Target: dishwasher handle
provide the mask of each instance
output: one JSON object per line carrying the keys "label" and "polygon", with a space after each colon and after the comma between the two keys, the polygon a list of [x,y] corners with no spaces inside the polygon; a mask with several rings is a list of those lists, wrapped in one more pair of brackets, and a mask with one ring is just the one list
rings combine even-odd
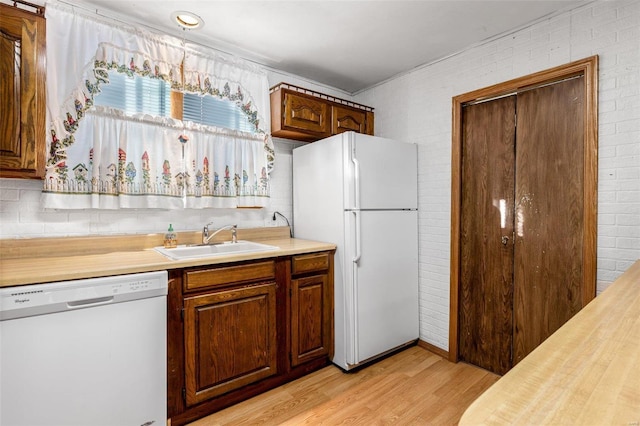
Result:
{"label": "dishwasher handle", "polygon": [[70,309],[82,308],[106,304],[110,303],[114,301],[114,296],[106,296],[102,297],[67,302],[67,307]]}

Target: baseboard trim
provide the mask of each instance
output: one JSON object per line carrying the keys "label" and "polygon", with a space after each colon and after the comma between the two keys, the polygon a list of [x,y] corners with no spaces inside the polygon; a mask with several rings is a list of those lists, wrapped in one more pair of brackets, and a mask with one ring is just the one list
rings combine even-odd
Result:
{"label": "baseboard trim", "polygon": [[419,338],[417,345],[427,350],[448,360],[449,358],[449,352],[445,350],[435,346],[427,342],[420,339]]}

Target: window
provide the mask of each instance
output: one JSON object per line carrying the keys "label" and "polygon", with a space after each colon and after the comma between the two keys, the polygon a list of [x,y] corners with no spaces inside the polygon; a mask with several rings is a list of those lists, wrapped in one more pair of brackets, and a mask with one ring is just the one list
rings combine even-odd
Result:
{"label": "window", "polygon": [[189,93],[185,93],[183,105],[183,119],[197,123],[213,126],[221,127],[248,132],[256,132],[256,127],[249,122],[247,116],[240,109],[237,104],[229,100],[216,98],[210,95],[202,95]]}
{"label": "window", "polygon": [[136,76],[130,77],[125,74],[114,71],[108,71],[109,83],[100,86],[100,94],[94,98],[95,105],[112,107],[121,110],[130,115],[141,113],[165,117],[170,116],[171,110],[171,88],[169,83],[163,80],[154,78]]}
{"label": "window", "polygon": [[[163,80],[135,75],[131,77],[123,73],[112,70],[108,72],[109,78],[109,83],[100,85],[100,93],[94,100],[95,105],[111,107],[121,110],[130,115],[141,113],[165,117],[171,116],[171,84]],[[207,125],[254,133],[256,132],[256,126],[250,123],[247,116],[235,102],[226,99],[222,99],[209,95],[204,95],[193,93],[184,93],[182,119],[186,121]]]}

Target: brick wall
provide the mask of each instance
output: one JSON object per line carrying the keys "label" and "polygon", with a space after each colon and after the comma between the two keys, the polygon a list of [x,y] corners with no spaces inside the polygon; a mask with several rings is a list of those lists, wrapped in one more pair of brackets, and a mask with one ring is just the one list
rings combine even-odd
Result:
{"label": "brick wall", "polygon": [[476,46],[388,81],[356,95],[355,101],[376,107],[376,135],[419,143],[420,338],[442,349],[448,349],[449,300],[451,140],[451,98],[460,94],[597,54],[600,59],[599,82],[599,128],[597,288],[599,293],[640,257],[640,1],[597,1]]}

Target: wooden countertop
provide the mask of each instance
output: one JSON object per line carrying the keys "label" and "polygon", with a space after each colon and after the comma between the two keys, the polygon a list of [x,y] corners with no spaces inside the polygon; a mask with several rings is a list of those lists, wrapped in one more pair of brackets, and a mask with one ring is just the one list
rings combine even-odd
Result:
{"label": "wooden countertop", "polygon": [[459,425],[636,425],[640,425],[640,259],[627,270],[624,274],[478,398],[466,411],[460,421]]}
{"label": "wooden countertop", "polygon": [[[213,257],[178,261],[171,260],[151,248],[161,245],[162,235],[126,237],[112,237],[41,239],[37,241],[3,240],[0,244],[0,287],[60,281],[105,276],[172,269],[292,255],[336,249],[334,244],[289,238],[287,226],[286,231],[270,229],[265,233],[252,234],[250,231],[238,229],[238,239],[252,240],[279,247],[279,250],[262,252],[222,255]],[[195,232],[193,236],[179,234],[179,243],[189,243],[200,234]],[[226,233],[221,233],[221,239],[227,238]],[[48,253],[44,253],[42,247],[48,247]]]}

